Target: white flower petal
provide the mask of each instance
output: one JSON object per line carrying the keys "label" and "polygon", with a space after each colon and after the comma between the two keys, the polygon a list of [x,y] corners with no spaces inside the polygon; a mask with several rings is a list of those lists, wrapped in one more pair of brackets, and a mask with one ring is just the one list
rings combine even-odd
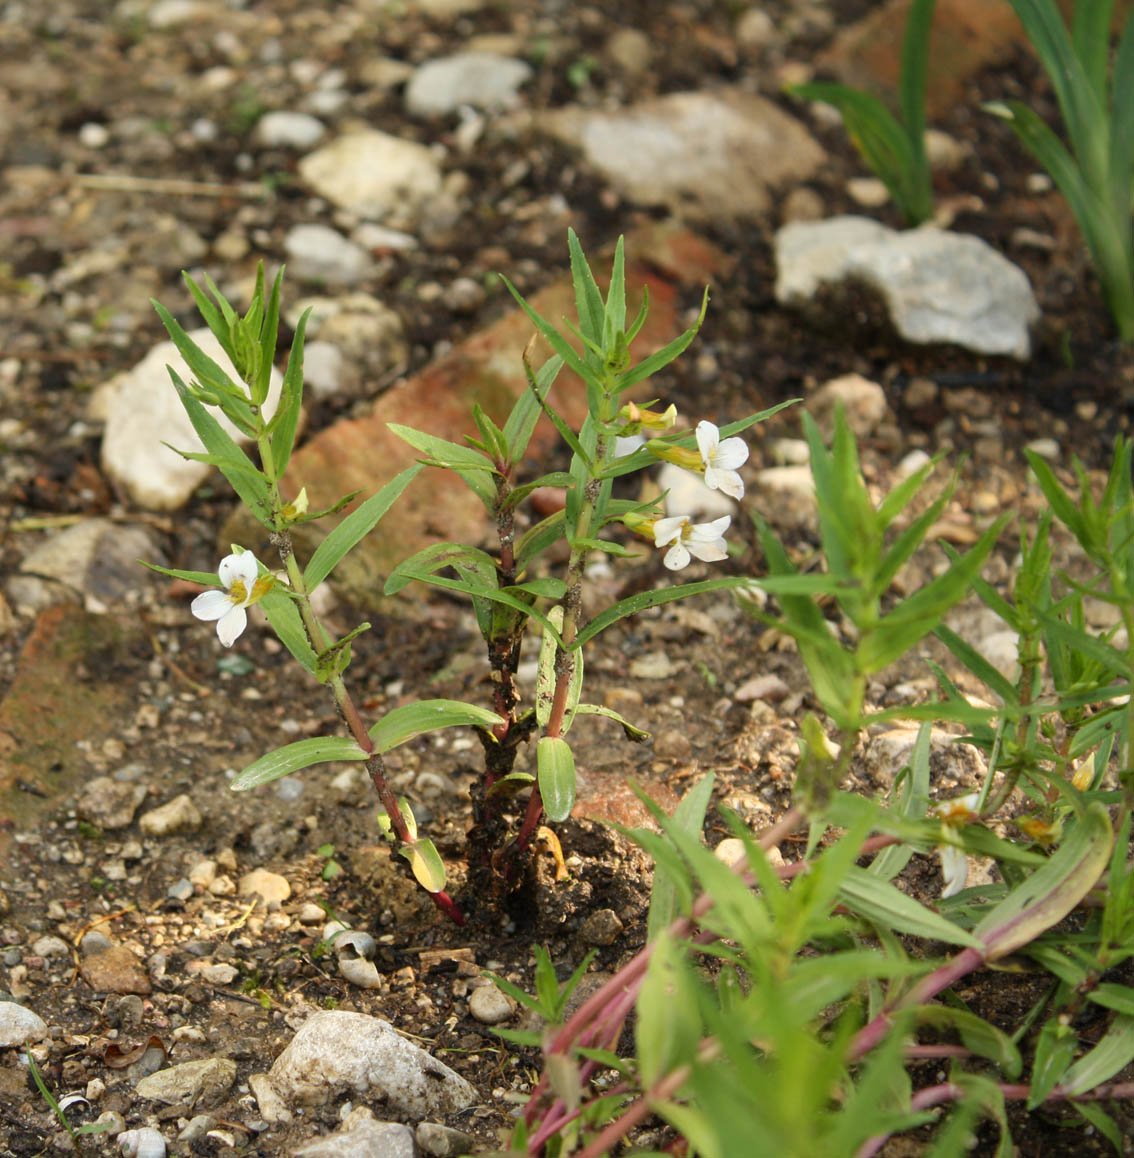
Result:
{"label": "white flower petal", "polygon": [[230,611],[217,621],[217,632],[220,642],[226,647],[230,647],[243,632],[247,625],[247,614],[243,606],[232,606]]}
{"label": "white flower petal", "polygon": [[706,465],[711,464],[719,443],[719,428],[710,422],[703,420],[696,425],[696,440],[702,459]]}
{"label": "white flower petal", "polygon": [[694,525],[691,529],[689,538],[693,540],[706,541],[715,541],[721,539],[731,523],[731,516],[726,515],[707,523]]}
{"label": "white flower petal", "polygon": [[703,561],[712,562],[724,560],[728,558],[727,544],[723,538],[708,541],[689,538],[686,549],[695,557]]}
{"label": "white flower petal", "polygon": [[244,584],[246,591],[250,591],[258,576],[258,566],[255,556],[247,551],[240,554],[233,553],[222,559],[218,569],[218,574],[222,582],[227,588],[231,588],[236,581],[240,580]]}
{"label": "white flower petal", "polygon": [[687,516],[670,516],[656,520],[653,528],[656,547],[661,547],[673,542],[677,542],[681,540],[684,528],[688,521]]}
{"label": "white flower petal", "polygon": [[682,542],[678,541],[673,544],[666,553],[663,559],[664,566],[671,570],[680,570],[689,564],[691,555]]}
{"label": "white flower petal", "polygon": [[731,437],[721,441],[713,456],[713,466],[723,470],[735,470],[748,460],[749,454],[749,447],[744,440],[738,437]]}
{"label": "white flower petal", "polygon": [[744,486],[743,481],[738,473],[732,470],[720,470],[710,466],[705,469],[704,481],[710,489],[719,490],[723,493],[739,501],[744,496]]}
{"label": "white flower petal", "polygon": [[944,899],[955,895],[965,888],[968,871],[968,863],[964,850],[952,845],[940,845],[937,850],[941,863],[944,884],[940,895]]}
{"label": "white flower petal", "polygon": [[227,592],[216,589],[211,589],[193,598],[191,605],[191,612],[197,618],[204,621],[219,620],[229,612],[233,606],[232,602]]}

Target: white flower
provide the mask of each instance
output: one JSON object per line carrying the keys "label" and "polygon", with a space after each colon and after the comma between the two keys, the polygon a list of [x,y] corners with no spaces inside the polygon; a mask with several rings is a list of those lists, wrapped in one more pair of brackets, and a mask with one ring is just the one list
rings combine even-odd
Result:
{"label": "white flower", "polygon": [[218,575],[226,590],[212,589],[198,595],[191,604],[191,612],[195,617],[204,621],[216,621],[218,638],[225,647],[230,647],[247,627],[246,607],[260,599],[272,585],[271,577],[258,578],[258,562],[251,552],[246,551],[240,554],[231,554],[222,559],[218,568]]}
{"label": "white flower", "polygon": [[[944,883],[941,894],[942,899],[954,896],[965,888],[968,870],[968,861],[963,849],[951,843],[942,843],[936,847],[941,864]],[[980,793],[971,793],[963,796],[940,802],[934,809],[947,833],[956,831],[964,825],[980,819],[978,809]]]}
{"label": "white flower", "polygon": [[744,495],[744,485],[737,469],[748,459],[749,449],[744,440],[738,437],[727,438],[721,442],[719,427],[707,421],[700,421],[696,428],[696,440],[704,468],[704,480],[709,489],[718,489],[738,501]]}
{"label": "white flower", "polygon": [[968,861],[963,849],[950,844],[943,844],[936,847],[941,864],[942,874],[944,884],[940,894],[943,899],[954,896],[965,888],[968,870]]}
{"label": "white flower", "polygon": [[727,558],[727,544],[722,536],[732,520],[726,515],[709,523],[693,525],[687,516],[675,516],[658,519],[653,526],[655,544],[658,548],[669,546],[663,561],[665,566],[672,570],[680,570],[689,564],[692,555],[704,561],[719,561]]}

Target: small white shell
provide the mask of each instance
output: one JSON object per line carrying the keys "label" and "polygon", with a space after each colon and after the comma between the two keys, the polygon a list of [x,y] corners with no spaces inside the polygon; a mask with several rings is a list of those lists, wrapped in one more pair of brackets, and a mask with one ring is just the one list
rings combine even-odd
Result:
{"label": "small white shell", "polygon": [[159,1131],[151,1127],[144,1127],[123,1132],[118,1137],[117,1141],[124,1158],[166,1158],[167,1149],[165,1139]]}
{"label": "small white shell", "polygon": [[340,959],[364,958],[371,959],[375,956],[377,948],[374,938],[364,931],[348,931],[337,936],[333,942],[333,948]]}
{"label": "small white shell", "polygon": [[342,976],[352,984],[362,988],[375,989],[381,987],[381,978],[373,962],[362,957],[350,958],[339,958],[339,970]]}

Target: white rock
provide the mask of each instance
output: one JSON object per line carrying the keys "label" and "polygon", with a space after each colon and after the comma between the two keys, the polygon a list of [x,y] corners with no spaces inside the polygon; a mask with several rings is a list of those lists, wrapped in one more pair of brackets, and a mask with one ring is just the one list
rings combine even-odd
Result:
{"label": "white rock", "polygon": [[289,272],[302,279],[336,284],[353,285],[367,277],[373,269],[373,262],[366,251],[330,227],[319,224],[302,224],[291,227],[284,239],[284,248],[287,255]]}
{"label": "white rock", "polygon": [[418,248],[419,242],[412,234],[382,226],[371,222],[363,222],[351,233],[351,239],[357,244],[371,251],[406,251]]}
{"label": "white rock", "polygon": [[1033,439],[1027,444],[1027,448],[1031,450],[1040,457],[1051,462],[1058,462],[1061,455],[1060,443],[1055,439],[1048,437]]}
{"label": "white rock", "polygon": [[140,1080],[134,1089],[138,1096],[169,1105],[195,1107],[199,1102],[203,1105],[215,1104],[225,1096],[235,1081],[237,1069],[236,1063],[227,1058],[214,1057],[185,1062],[162,1069]]}
{"label": "white rock", "polygon": [[413,116],[427,117],[448,115],[465,106],[491,112],[512,109],[519,104],[518,90],[532,75],[532,68],[523,61],[488,52],[462,52],[454,55],[427,61],[416,69],[405,90],[406,109]]}
{"label": "white rock", "polygon": [[316,340],[304,345],[304,382],[305,394],[309,392],[317,399],[331,398],[343,388],[343,366],[344,360],[342,352],[337,346],[329,342]]}
{"label": "white rock", "polygon": [[281,903],[291,896],[291,887],[287,879],[281,875],[262,869],[256,869],[245,874],[239,879],[238,892],[241,897],[258,897],[266,904]]}
{"label": "white rock", "polygon": [[890,193],[887,187],[880,179],[873,177],[857,177],[849,179],[846,183],[846,190],[848,194],[857,204],[867,208],[878,208],[887,204],[890,199]]}
{"label": "white rock", "polygon": [[267,1074],[256,1074],[249,1077],[248,1082],[253,1094],[256,1098],[260,1113],[264,1120],[273,1125],[285,1124],[291,1121],[292,1115],[285,1102],[280,1096]]}
{"label": "white rock", "polygon": [[765,99],[737,89],[671,94],[615,111],[569,108],[546,114],[539,121],[555,135],[581,148],[589,162],[627,197],[644,205],[663,205],[685,218],[705,220],[757,216],[771,208],[771,190],[805,181],[823,162],[824,152],[799,122]]}
{"label": "white rock", "polygon": [[299,161],[300,177],[318,193],[337,206],[374,220],[383,220],[397,210],[398,217],[414,223],[427,201],[441,192],[442,181],[439,163],[428,147],[376,131],[368,130],[344,135]]}
{"label": "white rock", "polygon": [[476,1144],[475,1139],[465,1132],[437,1123],[422,1122],[416,1127],[415,1138],[422,1151],[434,1158],[457,1158],[461,1155],[472,1153]]}
{"label": "white rock", "polygon": [[828,381],[821,386],[808,401],[808,406],[820,427],[828,434],[833,430],[835,409],[841,406],[850,427],[857,437],[862,438],[872,433],[886,417],[887,405],[885,392],[879,384],[854,372]]}
{"label": "white rock", "polygon": [[[193,376],[172,341],[159,343],[121,380],[110,403],[101,450],[102,470],[140,506],[152,510],[174,510],[182,506],[214,468],[206,464],[185,460],[163,443],[188,451],[205,450],[181,404],[166,367],[170,365],[187,384]],[[233,379],[236,371],[210,330],[204,328],[191,331],[189,336]],[[283,376],[273,368],[269,397],[264,412],[268,418],[275,411]],[[242,444],[249,441],[215,410],[211,411],[229,435]]]}
{"label": "white rock", "polygon": [[[867,771],[878,786],[888,788],[900,771],[910,763],[919,729],[906,727],[889,729],[870,738],[865,751],[865,764]],[[986,766],[982,755],[972,745],[958,745],[956,736],[941,729],[933,728],[930,734],[931,781],[949,780],[966,784],[983,774]]]}
{"label": "white rock", "polygon": [[98,122],[87,122],[80,127],[78,134],[78,140],[85,148],[100,149],[106,146],[110,140],[110,133],[106,126]]}
{"label": "white rock", "polygon": [[511,999],[493,984],[487,984],[473,990],[468,999],[469,1012],[475,1019],[483,1024],[492,1025],[498,1024],[511,1018],[515,1011],[515,1006]]}
{"label": "white rock", "polygon": [[28,1008],[11,1001],[0,1001],[0,1048],[14,1047],[41,1040],[47,1033],[47,1025],[38,1015]]}
{"label": "white rock", "polygon": [[759,488],[764,490],[785,492],[793,496],[811,500],[814,496],[814,481],[809,465],[792,465],[766,468],[757,472],[756,483]]}
{"label": "white rock", "polygon": [[795,222],[779,229],[774,240],[777,265],[776,299],[784,305],[809,301],[821,284],[835,284],[854,277],[874,286],[885,300],[895,328],[905,340],[917,343],[955,343],[978,353],[1028,358],[1030,350],[1029,325],[1039,317],[1039,309],[1025,273],[977,237],[951,233],[931,225],[898,233],[864,217],[846,216],[819,222]]}
{"label": "white rock", "polygon": [[369,1109],[362,1107],[349,1114],[341,1129],[332,1135],[308,1143],[293,1151],[294,1158],[416,1158],[414,1135],[409,1127],[400,1123],[374,1121]]}
{"label": "white rock", "polygon": [[384,1100],[392,1112],[419,1115],[443,1115],[465,1109],[477,1098],[476,1089],[452,1070],[397,1034],[390,1024],[376,1017],[342,1011],[320,1011],[307,1020],[272,1066],[269,1076],[279,1095],[289,1104],[320,1105],[343,1096],[368,1100]]}
{"label": "white rock", "polygon": [[931,457],[924,449],[916,448],[907,453],[899,462],[895,470],[896,476],[900,479],[908,478],[922,469],[931,462]]}
{"label": "white rock", "polygon": [[164,836],[177,833],[198,831],[202,823],[202,816],[188,795],[182,794],[164,804],[143,814],[139,820],[139,826],[144,834],[156,836]]}
{"label": "white rock", "polygon": [[307,113],[284,111],[274,111],[263,114],[256,126],[256,135],[260,143],[268,147],[281,147],[299,149],[308,149],[315,145],[325,134],[325,127],[319,119]]}

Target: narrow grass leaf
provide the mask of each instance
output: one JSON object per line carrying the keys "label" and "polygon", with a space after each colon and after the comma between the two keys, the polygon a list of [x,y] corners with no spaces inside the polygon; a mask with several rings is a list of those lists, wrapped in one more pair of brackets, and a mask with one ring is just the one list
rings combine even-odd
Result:
{"label": "narrow grass leaf", "polygon": [[236,791],[244,791],[276,780],[304,768],[328,762],[365,760],[367,755],[352,738],[341,736],[323,736],[301,740],[271,751],[249,765],[231,781],[230,787]]}
{"label": "narrow grass leaf", "polygon": [[[675,883],[670,875],[659,866],[654,876],[647,921],[647,941],[651,941],[677,917],[679,912]],[[685,794],[674,811],[672,821],[681,831],[694,835],[701,832],[715,779],[714,774],[708,773],[697,781]]]}
{"label": "narrow grass leaf", "polygon": [[369,735],[379,752],[387,752],[425,733],[455,726],[472,726],[489,731],[503,722],[496,712],[473,704],[445,699],[432,699],[418,701],[391,710],[369,729]]}

